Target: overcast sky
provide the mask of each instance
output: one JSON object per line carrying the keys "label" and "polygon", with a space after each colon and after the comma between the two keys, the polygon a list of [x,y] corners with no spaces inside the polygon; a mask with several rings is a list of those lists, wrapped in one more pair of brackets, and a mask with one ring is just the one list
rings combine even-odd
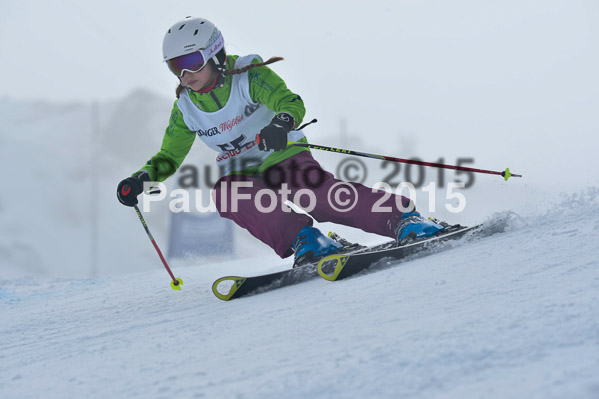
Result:
{"label": "overcast sky", "polygon": [[599,37],[599,2],[591,0],[446,1],[386,1],[376,0],[365,2],[330,1],[277,2],[271,1],[125,1],[29,0],[13,1],[1,0],[0,27],[1,95],[62,100],[119,97],[137,87],[145,87],[167,95],[175,82],[162,62],[161,47],[163,35],[172,23],[188,15],[205,17],[215,22],[224,34],[229,53],[244,54],[256,52],[264,56],[281,55],[288,59],[277,68],[301,90],[315,82],[331,81],[348,87],[347,91],[360,93],[367,86],[385,86],[384,81],[390,78],[405,79],[418,70],[417,78],[430,73],[429,81],[451,78],[457,80],[466,73],[471,79],[471,87],[492,83],[503,76],[489,77],[489,72],[517,75],[522,79],[545,75],[570,63],[570,72],[579,74],[599,69],[597,52],[593,51]]}

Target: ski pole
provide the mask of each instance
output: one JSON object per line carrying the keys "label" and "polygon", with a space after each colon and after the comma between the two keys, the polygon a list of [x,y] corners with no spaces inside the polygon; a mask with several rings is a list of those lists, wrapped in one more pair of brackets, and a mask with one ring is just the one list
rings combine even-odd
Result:
{"label": "ski pole", "polygon": [[522,175],[512,174],[508,168],[502,172],[451,165],[414,160],[398,158],[387,156],[372,154],[337,148],[319,145],[305,143],[289,142],[290,146],[302,147],[339,153],[364,157],[378,159],[394,162],[421,165],[426,166],[464,171],[497,175],[503,176],[506,182],[511,177],[522,177]]}
{"label": "ski pole", "polygon": [[137,205],[134,205],[135,210],[149,238],[154,247],[158,254],[163,264],[171,278],[172,279],[171,284],[172,289],[176,290],[180,290],[182,284],[183,286],[183,281],[179,278],[175,278],[164,257],[161,251],[157,245],[143,217]]}

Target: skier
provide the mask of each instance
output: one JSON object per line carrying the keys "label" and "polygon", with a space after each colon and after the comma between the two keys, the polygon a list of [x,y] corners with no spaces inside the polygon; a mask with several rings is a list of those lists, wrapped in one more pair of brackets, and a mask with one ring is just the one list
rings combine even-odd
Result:
{"label": "skier", "polygon": [[[269,246],[282,258],[295,254],[294,266],[301,265],[316,257],[322,257],[339,250],[343,246],[313,227],[312,218],[278,206],[272,212],[263,213],[253,200],[238,200],[236,212],[232,206],[233,183],[245,182],[236,188],[240,198],[254,198],[260,189],[274,190],[286,184],[291,195],[303,189],[312,190],[316,199],[316,206],[309,214],[319,222],[331,222],[359,228],[365,231],[393,238],[401,245],[414,239],[431,236],[445,228],[441,225],[425,219],[416,210],[402,214],[397,205],[398,199],[406,210],[414,205],[408,197],[396,197],[382,191],[375,191],[361,184],[342,182],[323,169],[306,148],[289,146],[288,142],[307,142],[303,132],[298,129],[306,112],[301,97],[288,89],[284,81],[266,65],[282,59],[272,58],[264,63],[258,55],[239,56],[226,54],[223,36],[214,24],[206,19],[188,17],[171,26],[163,39],[163,57],[169,69],[179,80],[175,101],[160,151],[149,160],[146,165],[118,185],[117,196],[122,205],[133,206],[138,203],[137,196],[143,192],[143,183],[149,181],[163,181],[176,172],[191,148],[196,135],[207,145],[218,152],[217,163],[226,173],[214,184],[214,202],[221,216],[230,219]],[[357,204],[347,212],[337,210],[329,203],[327,195],[335,184],[351,184],[357,194]],[[275,184],[270,177],[274,170],[278,178]],[[375,204],[386,212],[373,212]]]}

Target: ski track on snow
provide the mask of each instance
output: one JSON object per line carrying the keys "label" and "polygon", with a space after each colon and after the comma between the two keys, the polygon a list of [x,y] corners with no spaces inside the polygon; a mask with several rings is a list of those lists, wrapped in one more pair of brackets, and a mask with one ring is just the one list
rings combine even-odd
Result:
{"label": "ski track on snow", "polygon": [[185,282],[181,292],[171,291],[165,271],[97,279],[38,282],[25,279],[0,281],[0,398],[101,398],[110,397],[143,398],[217,398],[367,398],[599,398],[599,250],[599,195],[592,193],[571,198],[545,215],[524,217],[521,223],[513,223],[506,232],[469,243],[457,243],[444,252],[398,264],[390,264],[334,284],[321,279],[230,302],[221,302],[211,294],[211,281],[227,273],[217,266],[173,268]]}

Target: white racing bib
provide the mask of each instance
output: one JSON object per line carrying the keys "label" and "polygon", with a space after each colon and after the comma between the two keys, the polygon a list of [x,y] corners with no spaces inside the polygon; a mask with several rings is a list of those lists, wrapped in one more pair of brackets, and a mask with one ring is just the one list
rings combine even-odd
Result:
{"label": "white racing bib", "polygon": [[[189,97],[187,90],[183,90],[177,104],[182,114],[185,123],[190,130],[196,131],[200,139],[209,147],[219,153],[216,158],[217,166],[222,167],[225,174],[252,166],[261,164],[273,151],[260,151],[255,141],[256,136],[262,128],[269,124],[275,115],[275,112],[269,109],[263,104],[253,102],[249,92],[249,83],[248,72],[244,73],[233,75],[231,91],[226,105],[220,110],[213,112],[202,111]],[[250,55],[236,59],[235,69],[249,65],[254,58],[262,59],[256,55]],[[305,136],[301,131],[291,131],[288,136],[290,141],[296,141]]]}

